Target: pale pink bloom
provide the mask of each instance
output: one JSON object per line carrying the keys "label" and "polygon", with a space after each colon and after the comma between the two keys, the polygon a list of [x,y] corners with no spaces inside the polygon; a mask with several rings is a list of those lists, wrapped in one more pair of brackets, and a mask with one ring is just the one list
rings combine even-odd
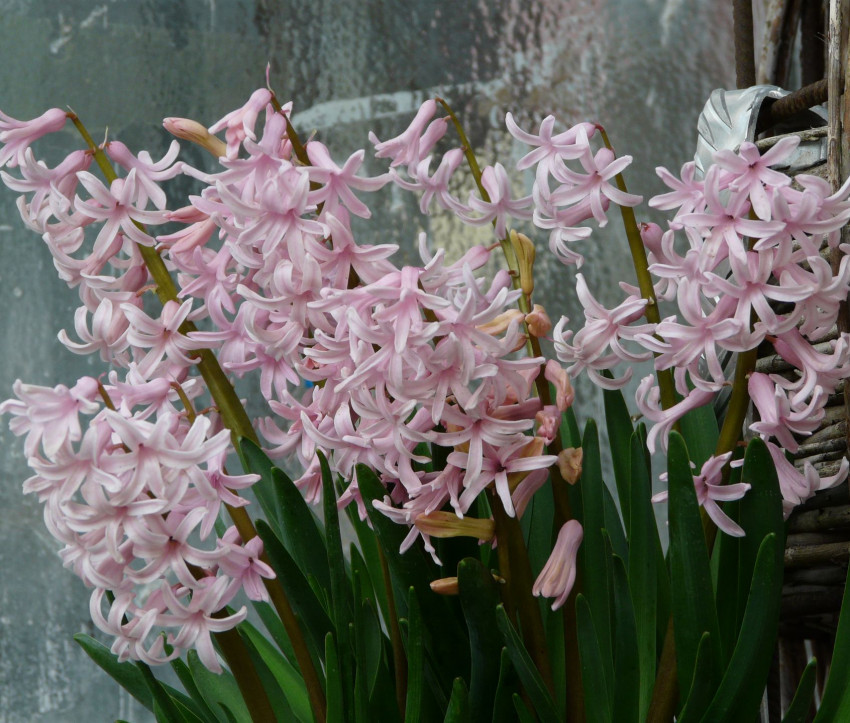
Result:
{"label": "pale pink bloom", "polygon": [[165,360],[178,367],[192,366],[197,360],[197,356],[189,356],[199,349],[215,346],[215,342],[194,338],[192,333],[185,335],[179,331],[181,325],[191,316],[193,300],[189,299],[181,304],[169,300],[163,307],[159,319],[152,319],[142,310],[130,304],[122,304],[121,308],[127,316],[130,326],[126,339],[132,346],[148,350],[138,363],[139,373],[148,378],[161,368]]}
{"label": "pale pink bloom", "polygon": [[80,182],[90,194],[93,199],[86,201],[77,196],[74,203],[77,210],[92,219],[105,222],[99,233],[95,242],[94,253],[111,243],[119,231],[136,243],[151,247],[154,243],[151,237],[139,229],[136,224],[158,225],[167,222],[164,214],[159,211],[146,211],[135,206],[137,199],[137,171],[133,168],[126,178],[113,180],[108,189],[97,178],[87,171],[80,171],[77,175]]}
{"label": "pale pink bloom", "polygon": [[88,169],[93,157],[91,153],[83,150],[71,152],[56,168],[50,168],[42,161],[36,161],[31,149],[27,147],[19,166],[22,179],[15,178],[4,171],[0,171],[0,177],[5,185],[15,191],[34,194],[29,201],[28,207],[30,218],[35,219],[45,210],[52,212],[53,205],[65,210],[71,205],[78,181],[76,173]]}
{"label": "pale pink bloom", "polygon": [[471,217],[462,213],[458,214],[464,221],[472,225],[479,226],[493,222],[495,235],[499,239],[506,238],[508,218],[525,219],[530,219],[532,215],[531,207],[531,196],[527,196],[516,199],[512,198],[509,178],[503,166],[498,162],[495,166],[488,166],[482,171],[481,184],[489,195],[489,200],[477,198],[472,192],[469,197],[469,205],[472,210],[483,215],[479,217]]}
{"label": "pale pink bloom", "polygon": [[376,149],[376,158],[392,158],[391,167],[395,168],[400,165],[405,165],[414,167],[426,156],[445,133],[447,129],[448,118],[442,117],[431,121],[438,108],[435,99],[428,99],[421,105],[409,127],[400,136],[381,142],[373,132],[369,132],[369,139]]}
{"label": "pale pink bloom", "polygon": [[[256,139],[254,128],[259,114],[267,109],[271,101],[271,92],[265,88],[260,88],[252,93],[247,102],[241,107],[227,114],[208,129],[210,133],[217,133],[222,130],[226,130],[225,135],[227,146],[227,158],[235,158],[238,153],[239,147],[245,138]],[[291,105],[284,109],[291,112]]]}
{"label": "pale pink bloom", "polygon": [[553,177],[563,185],[551,193],[551,202],[557,206],[577,203],[585,199],[590,201],[592,214],[600,226],[607,225],[607,219],[602,199],[608,199],[616,204],[629,207],[639,204],[642,200],[641,196],[624,192],[610,182],[632,162],[632,156],[616,157],[613,151],[607,148],[600,148],[594,156],[589,153],[581,154],[578,159],[584,170],[584,175],[564,167],[553,169]]}
{"label": "pale pink bloom", "polygon": [[51,108],[37,118],[29,121],[20,121],[10,117],[0,111],[0,143],[3,147],[0,151],[0,167],[6,166],[13,167],[24,161],[24,152],[34,142],[43,136],[60,130],[64,127],[67,117],[66,111],[58,108]]}
{"label": "pale pink bloom", "polygon": [[422,196],[420,200],[420,212],[427,215],[433,200],[437,201],[438,205],[448,210],[459,213],[469,210],[449,192],[448,185],[454,173],[463,161],[464,153],[462,149],[456,148],[448,151],[444,154],[436,171],[430,176],[429,172],[432,156],[427,156],[414,166],[409,167],[408,171],[412,178],[411,182],[404,179],[394,170],[390,171],[393,181],[399,186],[409,191],[422,192]]}
{"label": "pale pink bloom", "polygon": [[714,392],[695,388],[679,402],[666,410],[661,408],[659,387],[655,383],[654,375],[648,375],[641,380],[635,395],[636,402],[640,413],[656,424],[650,429],[647,439],[647,447],[653,455],[658,447],[657,443],[660,438],[660,448],[666,452],[669,433],[675,423],[691,410],[706,405],[714,399]]}
{"label": "pale pink bloom", "polygon": [[129,326],[126,315],[106,297],[98,305],[91,318],[91,330],[89,330],[88,320],[89,312],[85,306],[80,307],[75,311],[74,325],[77,336],[81,339],[81,343],[71,341],[64,329],[59,332],[58,337],[65,347],[76,354],[89,354],[98,352],[103,361],[114,361],[124,366],[128,360],[124,353],[128,346],[127,333]]}
{"label": "pale pink bloom", "polygon": [[359,150],[349,157],[341,169],[333,160],[326,146],[317,141],[310,141],[305,148],[312,165],[308,168],[310,180],[321,185],[320,189],[309,192],[309,204],[323,204],[322,217],[327,214],[334,214],[340,203],[356,216],[369,219],[371,213],[368,207],[355,196],[352,189],[370,192],[376,191],[390,181],[389,173],[370,178],[355,175],[364,161],[365,151]]}
{"label": "pale pink bloom", "polygon": [[35,456],[39,443],[48,457],[55,455],[66,443],[79,441],[82,436],[79,414],[91,415],[99,411],[100,405],[95,400],[98,393],[97,381],[90,377],[83,377],[70,389],[63,384],[52,388],[26,384],[17,379],[13,386],[13,390],[18,399],[10,399],[0,404],[0,414],[12,414],[14,418],[10,422],[10,429],[17,436],[26,435],[25,454],[29,457]]}
{"label": "pale pink bloom", "polygon": [[574,160],[590,152],[589,138],[594,135],[596,128],[594,124],[586,122],[580,123],[563,132],[553,135],[555,117],[550,115],[542,120],[537,136],[522,130],[514,120],[512,115],[509,111],[506,115],[506,126],[513,137],[525,144],[536,147],[520,159],[516,165],[517,170],[524,170],[537,166],[536,181],[541,186],[547,184],[547,177],[554,169],[562,166],[564,160]]}
{"label": "pale pink bloom", "polygon": [[681,224],[677,219],[681,215],[702,211],[705,205],[704,192],[704,185],[702,181],[695,179],[696,164],[692,161],[683,165],[678,179],[663,167],[656,168],[656,173],[661,179],[672,191],[668,193],[654,196],[647,202],[650,207],[663,210],[677,209],[676,218],[670,224],[672,228],[680,228]]}
{"label": "pale pink bloom", "polygon": [[777,187],[790,185],[792,179],[785,174],[771,169],[770,166],[780,163],[789,157],[799,144],[799,137],[793,135],[784,137],[762,155],[755,144],[747,141],[741,144],[738,153],[728,150],[719,150],[714,155],[714,164],[728,171],[726,181],[733,190],[744,192],[749,196],[754,212],[762,219],[769,220],[771,216],[771,202],[765,187]]}
{"label": "pale pink bloom", "polygon": [[556,610],[563,606],[569,596],[574,584],[576,576],[576,556],[583,537],[583,530],[581,524],[575,520],[569,520],[560,529],[554,549],[543,569],[538,576],[532,588],[533,595],[555,599],[552,605],[552,611]]}
{"label": "pale pink bloom", "polygon": [[842,483],[847,479],[850,468],[850,463],[846,458],[842,458],[838,472],[830,477],[821,478],[812,464],[807,459],[804,463],[802,472],[787,458],[784,450],[771,442],[766,442],[767,448],[775,465],[783,498],[783,507],[786,518],[796,506],[810,498],[818,491],[830,488]]}
{"label": "pale pink bloom", "polygon": [[179,656],[181,650],[175,649],[169,654],[164,653],[164,638],[158,634],[157,623],[160,611],[156,609],[139,608],[133,603],[134,595],[128,592],[119,593],[109,605],[108,617],[104,617],[102,610],[105,601],[106,589],[96,588],[92,593],[90,599],[90,616],[98,629],[115,638],[109,651],[117,656],[119,662],[130,660],[139,660],[150,665],[157,665],[165,663]]}
{"label": "pale pink bloom", "polygon": [[174,163],[180,149],[178,141],[172,141],[169,149],[160,161],[154,162],[148,151],[141,151],[137,157],[132,154],[125,144],[118,141],[110,141],[105,145],[105,149],[110,158],[128,171],[136,169],[137,192],[136,203],[142,209],[146,207],[148,199],[152,201],[155,207],[162,211],[166,205],[166,197],[164,191],[159,187],[159,182],[173,178],[181,172],[181,166]]}
{"label": "pale pink bloom", "polygon": [[786,361],[795,366],[801,376],[797,381],[775,379],[777,383],[794,392],[793,403],[798,404],[813,393],[814,389],[819,386],[830,394],[834,392],[839,382],[850,374],[850,338],[845,332],[832,345],[832,349],[822,353],[816,350],[810,341],[804,338],[797,329],[791,329],[772,340],[777,353]]}
{"label": "pale pink bloom", "polygon": [[748,383],[748,393],[759,413],[759,421],[750,424],[750,429],[766,440],[773,436],[783,448],[790,452],[796,452],[799,445],[793,434],[808,436],[819,427],[824,415],[824,408],[828,396],[822,387],[815,386],[808,405],[798,404],[795,409],[783,390],[766,374],[753,372],[750,376]]}
{"label": "pale pink bloom", "polygon": [[[698,502],[705,510],[708,515],[721,531],[735,537],[741,537],[745,535],[744,530],[723,512],[717,502],[722,501],[734,501],[742,498],[750,488],[748,483],[723,484],[722,477],[723,468],[730,460],[732,453],[728,452],[721,455],[711,457],[704,463],[698,475],[694,475],[694,484]],[[652,502],[660,502],[668,499],[668,492],[664,491],[653,496]],[[667,480],[667,473],[662,473],[661,480]],[[736,467],[736,462],[731,465]]]}
{"label": "pale pink bloom", "polygon": [[630,366],[622,378],[608,379],[597,373],[604,369],[611,369],[622,360],[631,363],[649,359],[652,352],[632,351],[623,346],[623,342],[635,339],[638,334],[651,334],[655,328],[650,324],[628,326],[643,316],[646,303],[646,299],[630,296],[618,306],[610,310],[603,307],[590,293],[582,274],[576,274],[576,291],[586,317],[585,326],[573,337],[573,344],[568,343],[573,333],[564,329],[568,320],[565,316],[560,320],[553,331],[556,353],[560,361],[570,364],[566,371],[574,376],[585,369],[596,384],[609,389],[622,387],[631,378],[632,370]]}
{"label": "pale pink bloom", "polygon": [[535,415],[535,421],[537,425],[536,435],[543,438],[546,444],[551,444],[556,437],[559,429],[562,415],[557,406],[553,405],[547,405]]}
{"label": "pale pink bloom", "polygon": [[225,554],[218,560],[219,569],[227,575],[232,578],[231,587],[226,596],[233,597],[239,589],[243,589],[250,600],[269,602],[269,595],[262,580],[276,578],[275,574],[271,567],[259,559],[263,552],[263,544],[260,537],[256,536],[243,545],[238,532],[235,527],[231,526],[220,539],[220,547]]}
{"label": "pale pink bloom", "polygon": [[225,631],[233,628],[247,617],[247,610],[245,606],[233,614],[225,617],[213,617],[215,613],[223,609],[230,599],[230,580],[224,576],[214,578],[208,577],[196,582],[191,589],[191,600],[184,601],[189,592],[188,588],[179,589],[176,593],[167,583],[163,583],[160,589],[161,597],[168,610],[160,616],[159,624],[168,627],[180,627],[178,634],[168,634],[168,643],[180,649],[195,648],[202,663],[210,670],[217,673],[223,672],[212,642],[212,633]]}

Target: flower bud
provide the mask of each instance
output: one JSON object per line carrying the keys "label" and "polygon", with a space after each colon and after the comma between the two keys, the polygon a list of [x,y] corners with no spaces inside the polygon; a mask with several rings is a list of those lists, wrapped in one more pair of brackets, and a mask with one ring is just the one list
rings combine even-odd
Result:
{"label": "flower bud", "polygon": [[510,236],[510,240],[518,261],[519,266],[520,286],[522,291],[525,296],[530,296],[534,290],[533,268],[536,252],[533,242],[526,236],[511,229]]}
{"label": "flower bud", "polygon": [[492,539],[495,533],[495,523],[492,519],[460,518],[455,514],[447,511],[436,511],[426,514],[421,514],[416,517],[414,524],[419,530],[428,535],[441,538],[463,536],[475,537],[483,541],[488,541]]}
{"label": "flower bud", "polygon": [[546,336],[552,328],[552,323],[545,310],[541,305],[535,304],[533,310],[525,316],[525,320],[529,334],[538,338]]}
{"label": "flower bud", "polygon": [[165,129],[177,138],[187,140],[200,146],[216,157],[223,157],[226,152],[226,144],[221,140],[209,132],[206,128],[196,121],[189,119],[174,117],[168,117],[163,120],[163,125]]}
{"label": "flower bud", "polygon": [[566,371],[554,360],[549,359],[546,364],[544,372],[545,379],[554,385],[556,392],[556,405],[561,413],[574,404],[575,394]]}
{"label": "flower bud", "polygon": [[431,590],[437,594],[450,596],[451,595],[459,595],[458,581],[458,577],[448,577],[435,580],[430,583]]}
{"label": "flower bud", "polygon": [[518,320],[522,320],[524,317],[523,313],[517,309],[510,309],[500,314],[487,323],[477,326],[477,329],[493,336],[505,332],[513,321]]}
{"label": "flower bud", "polygon": [[580,448],[568,448],[561,451],[558,455],[558,465],[562,478],[571,485],[576,483],[580,477],[582,472],[583,450]]}

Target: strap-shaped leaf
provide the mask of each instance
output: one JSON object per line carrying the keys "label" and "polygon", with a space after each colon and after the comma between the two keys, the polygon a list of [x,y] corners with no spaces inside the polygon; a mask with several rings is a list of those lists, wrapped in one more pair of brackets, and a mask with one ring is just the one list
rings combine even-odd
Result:
{"label": "strap-shaped leaf", "polygon": [[300,673],[263,634],[248,621],[244,621],[238,627],[239,632],[247,639],[267,667],[282,691],[291,710],[296,719],[305,723],[310,723],[313,719],[308,696],[303,679]]}
{"label": "strap-shaped leaf", "polygon": [[595,618],[585,595],[579,594],[576,600],[577,628],[578,642],[581,664],[582,685],[584,692],[586,716],[588,723],[612,723],[612,708],[610,690],[605,674],[599,639],[595,624]]}
{"label": "strap-shaped leaf", "polygon": [[171,661],[171,666],[186,691],[198,707],[202,720],[206,723],[215,723],[219,720],[219,716],[211,709],[198,688],[186,663],[181,658],[177,658]]}
{"label": "strap-shaped leaf", "polygon": [[325,538],[327,546],[327,557],[330,574],[331,606],[334,628],[336,632],[336,647],[343,686],[344,702],[347,720],[354,720],[354,674],[353,643],[349,635],[349,628],[353,623],[351,587],[346,570],[346,564],[342,544],[336,497],[332,475],[326,458],[322,452],[318,451],[323,487],[323,506],[325,526]]}
{"label": "strap-shaped leaf", "polygon": [[512,698],[519,690],[520,681],[512,662],[507,647],[502,647],[500,654],[500,661],[499,678],[494,700],[492,723],[513,723],[512,704]]}
{"label": "strap-shaped leaf", "polygon": [[422,715],[425,668],[424,652],[425,648],[423,624],[415,588],[410,588],[408,598],[408,629],[407,646],[408,668],[407,695],[405,705],[405,723],[419,723]]}
{"label": "strap-shaped leaf", "polygon": [[715,665],[719,665],[719,629],[706,544],[687,450],[683,438],[676,432],[671,432],[668,444],[668,469],[671,589],[678,672],[680,681],[692,681],[699,643],[703,633],[709,632],[714,649],[712,657]]}
{"label": "strap-shaped leaf", "polygon": [[783,570],[781,557],[776,555],[777,537],[771,533],[765,537],[760,547],[755,566],[748,599],[737,644],[713,700],[702,718],[703,723],[719,721],[750,723],[756,716],[771,663],[778,630]]}
{"label": "strap-shaped leaf", "polygon": [[502,604],[497,607],[497,623],[512,663],[533,706],[539,718],[542,723],[555,723],[560,720],[553,701],[543,681],[519,635],[511,623]]}
{"label": "strap-shaped leaf", "polygon": [[325,661],[327,710],[326,723],[346,723],[343,685],[335,641],[332,633],[328,633],[325,639]]}
{"label": "strap-shaped leaf", "polygon": [[701,720],[702,713],[709,704],[716,689],[717,682],[714,673],[716,666],[715,662],[711,660],[712,652],[712,647],[709,634],[705,632],[699,642],[693,678],[687,691],[682,697],[684,706],[681,715],[677,717],[677,723],[696,723]]}
{"label": "strap-shaped leaf", "polygon": [[620,723],[637,722],[639,710],[640,676],[638,646],[634,608],[629,588],[625,564],[619,556],[613,555],[614,613],[614,695],[612,701],[612,720]]}
{"label": "strap-shaped leaf", "polygon": [[[621,390],[605,390],[603,393],[604,408],[615,481],[627,535],[631,534],[629,528],[631,519],[630,506],[631,498],[630,489],[630,448],[631,438],[634,431],[630,415]],[[615,551],[617,551],[617,546],[612,538]]]}
{"label": "strap-shaped leaf", "polygon": [[492,718],[496,690],[499,680],[500,655],[503,644],[497,625],[496,608],[499,603],[499,595],[491,574],[479,561],[473,558],[467,558],[459,563],[457,573],[460,599],[469,634],[471,657],[471,672],[469,692],[470,714],[475,721],[486,721]]}
{"label": "strap-shaped leaf", "polygon": [[841,721],[850,720],[850,568],[848,573],[836,635],[832,661],[820,707],[814,723],[831,723],[835,721]]}
{"label": "strap-shaped leaf", "polygon": [[261,475],[261,480],[251,488],[257,492],[257,496],[272,528],[306,577],[313,575],[325,591],[330,595],[331,583],[325,539],[320,525],[301,492],[287,475],[273,464],[257,445],[245,438],[240,442],[243,457],[251,472]]}
{"label": "strap-shaped leaf", "polygon": [[465,723],[475,719],[471,717],[469,704],[468,693],[465,682],[462,678],[456,678],[453,684],[451,696],[444,720],[444,723]]}
{"label": "strap-shaped leaf", "polygon": [[334,629],[331,621],[303,574],[289,553],[265,521],[259,519],[256,524],[257,531],[264,543],[264,548],[275,571],[286,591],[293,610],[299,617],[306,634],[305,638],[316,658],[320,659],[324,651],[326,635]]}
{"label": "strap-shaped leaf", "polygon": [[805,723],[812,706],[815,687],[817,680],[817,661],[814,657],[809,662],[803,672],[793,699],[782,720],[782,723]]}
{"label": "strap-shaped leaf", "polygon": [[153,712],[153,698],[150,690],[140,669],[130,662],[118,662],[116,656],[104,645],[90,636],[82,633],[78,633],[73,636],[74,641],[79,645],[93,661],[148,710]]}
{"label": "strap-shaped leaf", "polygon": [[229,712],[239,723],[251,723],[251,719],[235,679],[232,674],[225,670],[222,674],[217,674],[209,671],[203,664],[195,650],[189,650],[187,657],[188,667],[197,686],[212,711],[218,712],[218,707]]}
{"label": "strap-shaped leaf", "polygon": [[689,411],[679,421],[679,429],[687,446],[691,460],[696,466],[697,470],[701,469],[702,465],[714,454],[719,436],[719,430],[714,410],[712,404],[707,404]]}
{"label": "strap-shaped leaf", "polygon": [[637,653],[640,679],[638,719],[644,721],[650,702],[656,674],[656,657],[658,575],[666,575],[665,568],[658,569],[659,558],[663,561],[654,512],[651,501],[651,483],[650,472],[646,462],[646,449],[638,432],[632,435],[630,446],[630,492],[631,496],[630,553],[628,564],[629,587],[633,603],[638,649]]}
{"label": "strap-shaped leaf", "polygon": [[611,561],[607,541],[604,496],[604,484],[597,427],[592,419],[587,422],[582,442],[583,454],[583,470],[580,483],[582,498],[582,520],[584,535],[580,551],[581,568],[587,602],[593,611],[593,618],[606,684],[609,689],[613,684],[613,668],[611,622],[612,581],[611,572]]}

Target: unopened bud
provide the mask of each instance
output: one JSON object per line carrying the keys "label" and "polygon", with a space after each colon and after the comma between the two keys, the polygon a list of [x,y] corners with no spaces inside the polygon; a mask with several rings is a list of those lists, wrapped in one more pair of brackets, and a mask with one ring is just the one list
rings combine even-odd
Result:
{"label": "unopened bud", "polygon": [[570,484],[575,484],[580,477],[582,472],[583,450],[580,448],[568,448],[561,451],[558,455],[558,465],[562,478]]}
{"label": "unopened bud", "polygon": [[[519,457],[524,458],[528,458],[537,457],[543,454],[545,444],[545,440],[541,437],[535,436],[523,447]],[[509,489],[512,493],[516,488],[529,474],[531,470],[524,470],[522,471],[512,472],[507,475]]]}
{"label": "unopened bud", "polygon": [[553,325],[545,310],[541,305],[535,304],[533,310],[525,316],[525,320],[529,334],[537,338],[544,337],[551,331]]}
{"label": "unopened bud", "polygon": [[487,323],[477,326],[477,329],[493,336],[504,333],[513,321],[524,319],[523,313],[517,309],[511,309],[500,314]]}
{"label": "unopened bud", "polygon": [[176,137],[196,144],[203,148],[216,157],[223,157],[226,152],[226,143],[212,134],[206,128],[196,121],[189,119],[174,117],[168,117],[163,120],[163,125],[166,130]]}
{"label": "unopened bud", "polygon": [[436,511],[431,513],[418,515],[414,522],[415,526],[424,533],[431,536],[441,538],[464,536],[475,537],[483,541],[488,541],[492,539],[495,533],[495,524],[493,520],[466,517],[461,519],[454,513],[446,511]]}
{"label": "unopened bud", "polygon": [[526,296],[530,296],[534,290],[533,268],[536,252],[534,245],[530,238],[511,229],[510,236],[510,240],[517,258],[519,267],[520,287],[522,291]]}
{"label": "unopened bud", "polygon": [[458,581],[458,577],[448,577],[435,580],[430,583],[431,590],[437,594],[450,596],[451,595],[459,595]]}

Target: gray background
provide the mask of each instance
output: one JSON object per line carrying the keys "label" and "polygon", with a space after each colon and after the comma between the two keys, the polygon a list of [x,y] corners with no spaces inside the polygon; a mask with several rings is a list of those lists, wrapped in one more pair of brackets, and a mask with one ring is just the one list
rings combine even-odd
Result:
{"label": "gray background", "polygon": [[[295,100],[295,123],[304,135],[315,130],[339,159],[365,144],[369,128],[383,138],[398,134],[423,99],[438,92],[449,100],[463,119],[482,163],[515,159],[521,152],[503,128],[504,113],[510,109],[527,129],[551,112],[569,124],[586,119],[605,124],[617,149],[636,158],[627,176],[631,191],[647,196],[662,190],[652,168],[660,164],[676,169],[693,154],[696,117],[712,87],[733,85],[729,4],[720,0],[552,0],[538,3],[515,0],[388,0],[275,2],[271,0],[0,0],[0,108],[15,118],[32,118],[52,106],[72,106],[99,139],[108,131],[136,151],[147,147],[157,159],[170,140],[159,126],[163,116],[186,116],[211,124],[261,85],[267,60],[272,63],[272,84],[281,98]],[[73,632],[92,631],[84,586],[61,566],[35,498],[22,496],[20,484],[29,475],[18,442],[2,422],[0,440],[0,722],[149,720],[144,711],[97,669],[71,641]],[[56,278],[49,256],[38,238],[22,229],[11,192],[0,188],[0,398],[9,395],[14,379],[51,385],[101,371],[94,359],[71,356],[56,340],[56,332],[70,324],[77,297]],[[420,229],[456,256],[470,244],[488,240],[488,231],[470,230],[445,217],[420,218],[415,198],[390,190],[372,201],[375,217],[360,237],[370,243],[394,241],[412,253]],[[614,215],[608,230],[584,246],[588,261],[583,270],[593,291],[609,307],[619,301],[618,279],[633,280],[622,232]],[[544,235],[539,234],[538,297],[555,321],[562,314],[577,318],[572,275],[546,256]],[[602,418],[599,398],[588,385],[578,381],[578,416]],[[51,163],[80,144],[70,130],[41,145]],[[200,153],[187,148],[186,160],[203,163]]]}

